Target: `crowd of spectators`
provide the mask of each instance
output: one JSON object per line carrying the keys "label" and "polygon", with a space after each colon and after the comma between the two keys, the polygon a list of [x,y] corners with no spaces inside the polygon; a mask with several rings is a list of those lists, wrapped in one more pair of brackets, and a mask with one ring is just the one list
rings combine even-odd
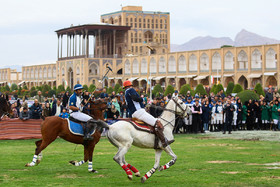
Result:
{"label": "crowd of spectators", "polygon": [[[229,132],[237,130],[280,130],[280,97],[279,92],[269,89],[264,98],[262,95],[259,100],[250,100],[244,103],[237,97],[229,96],[227,98],[222,90],[216,94],[212,93],[208,95],[199,96],[199,95],[192,96],[190,92],[185,95],[180,95],[177,90],[172,94],[156,97],[152,100],[146,95],[142,94],[143,102],[148,112],[156,118],[161,115],[165,106],[172,97],[178,97],[184,101],[191,110],[186,118],[177,118],[174,133],[193,133],[215,131]],[[50,99],[43,97],[40,91],[38,91],[38,95],[35,97],[33,105],[29,107],[24,97],[21,103],[19,99],[12,104],[12,118],[19,118],[23,120],[32,119],[40,119],[40,117],[57,116],[64,118],[69,118],[68,107],[68,101],[70,96],[69,91],[57,98],[53,97]],[[107,94],[104,88],[99,97],[100,98],[108,98],[108,107],[104,113],[104,120],[117,120],[120,118],[127,118],[131,117],[126,105],[123,91],[118,94],[114,92]],[[85,91],[82,96],[82,102],[84,105],[90,96],[90,92]]]}

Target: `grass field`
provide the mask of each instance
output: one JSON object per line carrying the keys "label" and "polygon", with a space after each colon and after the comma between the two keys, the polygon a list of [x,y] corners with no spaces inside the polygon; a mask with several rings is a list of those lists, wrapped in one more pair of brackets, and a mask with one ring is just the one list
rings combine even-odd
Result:
{"label": "grass field", "polygon": [[[276,162],[280,162],[280,142],[254,141],[209,138],[199,135],[176,135],[172,148],[178,157],[176,164],[167,170],[161,172],[157,172],[142,185],[139,178],[134,177],[132,181],[128,180],[124,171],[112,159],[115,154],[117,149],[110,144],[106,138],[102,138],[96,147],[93,162],[93,168],[100,172],[96,174],[87,172],[87,163],[77,168],[67,163],[71,160],[82,160],[83,156],[83,147],[80,145],[77,146],[60,139],[57,140],[43,151],[43,159],[40,165],[30,168],[23,167],[28,162],[30,162],[33,156],[35,147],[34,140],[10,140],[0,141],[0,186],[109,186],[134,186],[138,185],[169,186],[280,186],[280,170]],[[152,168],[154,163],[154,150],[149,150],[132,147],[126,157],[127,161],[139,169],[142,175]],[[167,162],[171,159],[166,153],[162,154],[161,165]],[[276,163],[275,165],[264,165],[270,163]]]}

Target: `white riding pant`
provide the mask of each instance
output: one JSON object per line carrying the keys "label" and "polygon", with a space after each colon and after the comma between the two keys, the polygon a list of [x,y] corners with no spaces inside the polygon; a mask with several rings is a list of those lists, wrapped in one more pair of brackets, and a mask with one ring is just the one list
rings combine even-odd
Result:
{"label": "white riding pant", "polygon": [[70,114],[70,116],[76,119],[81,121],[86,122],[91,119],[93,118],[88,115],[79,111],[78,112],[74,112]]}
{"label": "white riding pant", "polygon": [[155,126],[155,124],[157,120],[157,118],[155,118],[150,114],[145,111],[146,110],[142,108],[138,110],[133,113],[132,116],[134,118],[136,118],[143,121],[148,124],[152,126]]}

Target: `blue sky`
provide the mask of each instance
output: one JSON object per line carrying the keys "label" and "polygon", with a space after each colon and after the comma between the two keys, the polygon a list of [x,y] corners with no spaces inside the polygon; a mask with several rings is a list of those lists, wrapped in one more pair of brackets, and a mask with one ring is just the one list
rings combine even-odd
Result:
{"label": "blue sky", "polygon": [[76,25],[80,24],[97,23],[101,20],[99,15],[120,10],[121,6],[134,5],[143,6],[143,10],[150,11],[159,11],[170,12],[171,32],[171,44],[182,44],[195,37],[200,36],[229,37],[233,39],[238,32],[243,29],[271,38],[280,39],[280,23],[278,14],[280,5],[280,0],[193,0],[108,0],[102,1],[98,0],[82,0],[78,1],[70,0],[50,0],[46,1],[30,0],[17,0],[5,1],[1,0],[0,17],[0,46],[1,62],[0,67],[10,65],[28,65],[55,62],[57,55],[57,37],[54,31],[63,28],[68,27],[72,24]]}

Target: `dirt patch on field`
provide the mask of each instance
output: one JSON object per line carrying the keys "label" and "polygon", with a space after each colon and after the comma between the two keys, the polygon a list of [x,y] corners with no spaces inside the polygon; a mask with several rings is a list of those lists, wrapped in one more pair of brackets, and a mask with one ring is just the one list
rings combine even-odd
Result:
{"label": "dirt patch on field", "polygon": [[75,174],[66,174],[60,175],[60,174],[56,177],[59,178],[77,178],[79,177]]}
{"label": "dirt patch on field", "polygon": [[9,169],[11,170],[7,170],[10,171],[28,171],[28,169]]}
{"label": "dirt patch on field", "polygon": [[222,146],[220,147],[227,146],[234,146],[234,144],[220,143],[222,144],[206,144],[206,146]]}
{"label": "dirt patch on field", "polygon": [[207,163],[215,163],[219,164],[230,163],[242,163],[238,161],[207,161]]}
{"label": "dirt patch on field", "polygon": [[106,176],[104,175],[95,175],[91,177],[95,178],[104,178]]}
{"label": "dirt patch on field", "polygon": [[270,170],[274,169],[272,170],[276,169],[280,169],[280,167],[264,167],[267,169],[272,169]]}
{"label": "dirt patch on field", "polygon": [[249,173],[247,172],[232,171],[227,171],[229,172],[225,171],[220,173],[229,174],[234,174],[245,173]]}
{"label": "dirt patch on field", "polygon": [[269,178],[280,179],[280,176],[272,176]]}

